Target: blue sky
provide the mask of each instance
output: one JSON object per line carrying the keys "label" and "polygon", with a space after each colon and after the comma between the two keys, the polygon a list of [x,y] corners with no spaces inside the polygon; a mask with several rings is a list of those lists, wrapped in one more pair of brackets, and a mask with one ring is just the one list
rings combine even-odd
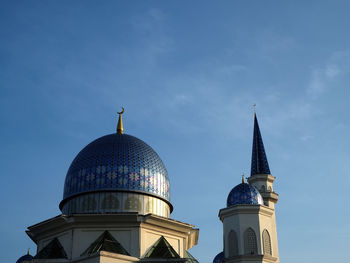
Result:
{"label": "blue sky", "polygon": [[0,219],[0,245],[4,262],[13,262],[29,248],[34,252],[35,246],[24,232],[26,227],[59,214],[58,205],[62,197],[64,178],[71,161],[81,149],[95,138],[114,132],[117,122],[116,112],[125,106],[124,131],[145,141],[156,150],[167,167],[171,182],[171,199],[174,206],[173,218],[193,224],[200,228],[199,244],[190,252],[203,263],[209,263],[222,249],[222,226],[217,212],[225,206],[227,194],[240,180],[242,172],[249,175],[253,128],[253,104],[257,103],[257,114],[272,174],[277,177],[274,189],[281,195],[276,210],[280,256],[281,262],[345,262],[350,236],[348,198],[350,159],[349,151],[350,45],[348,1],[105,1],[4,1],[0,1],[0,120],[2,207],[3,213]]}

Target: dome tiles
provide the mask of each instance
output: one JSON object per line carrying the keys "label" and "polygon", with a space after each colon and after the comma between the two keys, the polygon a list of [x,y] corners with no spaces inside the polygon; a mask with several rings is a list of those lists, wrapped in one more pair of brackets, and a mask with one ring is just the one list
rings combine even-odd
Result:
{"label": "dome tiles", "polygon": [[67,201],[73,198],[88,194],[112,192],[137,194],[146,195],[160,199],[167,203],[172,211],[170,200],[170,185],[167,171],[162,161],[156,152],[147,144],[143,141],[133,136],[126,134],[114,133],[97,139],[89,144],[80,151],[71,164],[67,173],[65,181],[63,199],[60,205],[61,210]]}
{"label": "dome tiles", "polygon": [[263,205],[263,200],[261,195],[257,189],[253,186],[249,184],[243,182],[232,189],[227,198],[227,207],[239,204]]}

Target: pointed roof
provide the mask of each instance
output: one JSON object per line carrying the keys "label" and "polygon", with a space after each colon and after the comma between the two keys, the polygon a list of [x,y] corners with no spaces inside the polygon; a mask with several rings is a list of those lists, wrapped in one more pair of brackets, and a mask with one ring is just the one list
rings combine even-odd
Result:
{"label": "pointed roof", "polygon": [[67,255],[64,249],[58,239],[59,238],[55,238],[51,241],[39,252],[37,254],[34,258],[37,259],[54,259],[67,258]]}
{"label": "pointed roof", "polygon": [[197,259],[192,256],[194,255],[191,255],[186,249],[185,253],[185,257],[188,259],[188,263],[199,263]]}
{"label": "pointed roof", "polygon": [[104,231],[103,234],[98,237],[80,256],[84,256],[96,253],[102,251],[110,252],[115,253],[126,255],[130,255],[124,248],[108,231]]}
{"label": "pointed roof", "polygon": [[270,171],[265,151],[264,146],[261,135],[256,114],[254,116],[254,125],[253,144],[252,151],[251,172],[251,176],[258,174],[270,174]]}
{"label": "pointed roof", "polygon": [[176,258],[180,258],[180,257],[173,247],[171,246],[164,236],[161,236],[151,247],[146,253],[144,256],[144,258],[158,258],[167,259]]}

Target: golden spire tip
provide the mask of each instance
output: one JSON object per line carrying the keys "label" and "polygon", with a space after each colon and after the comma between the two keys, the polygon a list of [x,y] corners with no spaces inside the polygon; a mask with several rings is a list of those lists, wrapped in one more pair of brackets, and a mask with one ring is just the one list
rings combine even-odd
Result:
{"label": "golden spire tip", "polygon": [[122,107],[122,111],[121,112],[117,112],[119,115],[118,123],[117,128],[117,134],[123,134],[123,127],[122,118],[122,114],[123,114],[125,110],[124,111],[124,107]]}
{"label": "golden spire tip", "polygon": [[245,182],[244,176],[245,176],[243,172],[242,177],[242,184],[246,183]]}

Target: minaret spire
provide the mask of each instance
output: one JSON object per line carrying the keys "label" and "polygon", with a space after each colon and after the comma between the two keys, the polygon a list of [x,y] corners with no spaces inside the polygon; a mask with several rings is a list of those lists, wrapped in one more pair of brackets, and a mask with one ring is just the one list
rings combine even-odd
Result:
{"label": "minaret spire", "polygon": [[123,134],[123,128],[122,115],[124,112],[125,111],[123,107],[122,106],[122,110],[121,112],[117,112],[119,115],[118,123],[117,128],[117,134]]}
{"label": "minaret spire", "polygon": [[253,144],[252,150],[251,171],[251,176],[258,174],[270,174],[270,171],[262,139],[256,115],[256,113],[254,113],[254,123]]}

